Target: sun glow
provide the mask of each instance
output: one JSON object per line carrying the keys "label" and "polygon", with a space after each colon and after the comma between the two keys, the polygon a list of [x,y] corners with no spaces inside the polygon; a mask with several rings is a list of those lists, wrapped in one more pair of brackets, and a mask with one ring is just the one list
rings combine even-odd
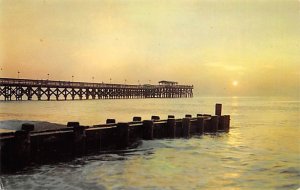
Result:
{"label": "sun glow", "polygon": [[233,81],[232,84],[234,86],[238,86],[238,81]]}

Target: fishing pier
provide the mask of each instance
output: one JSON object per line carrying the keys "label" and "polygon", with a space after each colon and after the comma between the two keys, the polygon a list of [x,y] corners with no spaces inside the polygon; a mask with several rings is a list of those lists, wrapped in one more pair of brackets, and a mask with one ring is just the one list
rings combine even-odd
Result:
{"label": "fishing pier", "polygon": [[12,78],[0,78],[0,100],[10,101],[13,100],[53,100],[61,100],[106,99],[115,99],[160,98],[186,98],[193,97],[193,85],[180,85],[176,82],[168,81],[160,81],[158,85],[153,85],[147,84],[141,85],[117,84],[99,83],[77,82],[66,81],[46,80],[18,79]]}
{"label": "fishing pier", "polygon": [[174,115],[169,115],[167,119],[162,119],[158,116],[152,116],[151,119],[144,120],[140,117],[136,116],[129,122],[118,122],[114,119],[107,119],[105,124],[101,124],[90,126],[84,126],[77,122],[68,122],[67,125],[62,125],[59,129],[45,130],[39,131],[35,125],[31,123],[23,123],[20,130],[4,132],[0,133],[0,154],[1,162],[0,173],[6,171],[17,170],[34,163],[41,164],[64,160],[69,160],[77,156],[81,156],[89,154],[100,154],[109,151],[124,150],[130,148],[135,147],[144,140],[182,138],[190,138],[191,136],[198,135],[225,133],[229,132],[230,124],[230,115],[221,115],[222,109],[222,104],[216,104],[214,115],[206,114],[197,114],[193,116],[187,113],[183,118],[175,118]]}

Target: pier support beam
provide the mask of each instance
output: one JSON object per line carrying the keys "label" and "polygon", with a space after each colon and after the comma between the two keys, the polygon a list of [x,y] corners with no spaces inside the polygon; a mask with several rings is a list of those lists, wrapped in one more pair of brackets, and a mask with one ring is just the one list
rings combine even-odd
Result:
{"label": "pier support beam", "polygon": [[47,80],[18,79],[6,78],[0,78],[0,88],[4,88],[3,93],[0,93],[0,97],[7,101],[12,100],[12,97],[18,100],[22,100],[23,96],[27,96],[27,100],[31,100],[33,95],[36,95],[38,100],[40,100],[45,97],[46,100],[51,100],[52,98],[58,100],[62,94],[64,100],[67,100],[69,95],[71,100],[75,100],[77,95],[80,100],[84,99],[96,99],[96,97],[99,99],[121,99],[144,98],[169,98],[192,97],[192,92],[194,87],[191,85],[171,85],[166,86],[158,85],[136,85],[110,84],[98,83],[78,82]]}

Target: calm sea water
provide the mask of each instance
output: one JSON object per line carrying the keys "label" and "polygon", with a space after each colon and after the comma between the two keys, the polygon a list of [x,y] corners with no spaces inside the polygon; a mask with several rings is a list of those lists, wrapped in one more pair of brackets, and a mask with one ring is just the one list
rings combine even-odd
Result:
{"label": "calm sea water", "polygon": [[118,121],[130,121],[133,116],[141,116],[145,119],[149,119],[152,115],[158,115],[165,119],[169,113],[181,118],[186,114],[209,113],[214,114],[214,103],[223,103],[223,114],[231,114],[231,131],[227,134],[197,136],[190,139],[159,140],[145,141],[135,149],[122,152],[81,157],[68,162],[39,166],[26,169],[17,173],[1,175],[1,189],[123,189],[298,189],[300,185],[300,100],[295,98],[249,97],[195,97],[190,99],[145,99],[123,100],[56,101],[8,102],[0,102],[0,120],[40,120],[66,124],[67,121],[79,121],[83,124],[88,125],[104,123],[107,118],[114,118]]}

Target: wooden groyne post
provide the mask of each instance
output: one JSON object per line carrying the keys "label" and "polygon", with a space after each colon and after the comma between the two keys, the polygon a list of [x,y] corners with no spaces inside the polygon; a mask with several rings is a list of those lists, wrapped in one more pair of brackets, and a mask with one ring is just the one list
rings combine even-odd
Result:
{"label": "wooden groyne post", "polygon": [[204,116],[200,115],[198,117],[198,113],[197,116],[197,126],[198,126],[197,130],[198,128],[197,133],[199,133],[201,136],[204,132]]}
{"label": "wooden groyne post", "polygon": [[215,105],[215,115],[220,116],[221,116],[222,110],[222,104],[218,103]]}
{"label": "wooden groyne post", "polygon": [[34,131],[35,126],[31,124],[23,124],[21,130],[9,133],[0,134],[0,148],[1,164],[0,172],[6,169],[13,169],[21,168],[32,162],[43,163],[49,161],[57,160],[70,157],[79,156],[89,153],[95,153],[100,151],[122,149],[126,149],[141,140],[147,140],[169,138],[189,138],[194,135],[202,135],[208,133],[212,134],[225,132],[229,132],[230,126],[230,115],[221,115],[223,106],[217,103],[215,113],[219,115],[199,114],[195,117],[190,114],[186,114],[184,118],[175,119],[174,115],[169,115],[167,120],[161,120],[159,116],[152,116],[150,120],[142,120],[140,116],[135,116],[131,122],[116,122],[115,119],[107,119],[106,124],[90,126],[83,126],[78,122],[68,122],[65,128],[55,130],[39,131]]}
{"label": "wooden groyne post", "polygon": [[219,116],[215,115],[217,116],[211,116],[210,123],[210,132],[213,132],[214,133],[218,131],[219,120]]}
{"label": "wooden groyne post", "polygon": [[190,124],[191,126],[190,118],[192,117],[186,117],[182,119],[182,136],[186,138],[189,138],[190,136]]}
{"label": "wooden groyne post", "polygon": [[67,125],[67,126],[72,128],[73,130],[73,153],[76,155],[81,155],[86,153],[86,128],[88,128],[89,127],[79,125],[79,122],[69,122]]}
{"label": "wooden groyne post", "polygon": [[152,140],[153,138],[153,130],[154,124],[153,120],[144,120],[143,123],[143,139],[148,140]]}
{"label": "wooden groyne post", "polygon": [[26,165],[30,162],[31,145],[31,141],[30,132],[34,130],[34,125],[30,124],[23,124],[21,128],[21,130],[15,132],[14,144],[14,148],[13,155],[11,158],[13,163],[10,164],[16,164],[18,168]]}
{"label": "wooden groyne post", "polygon": [[223,130],[225,132],[229,132],[230,126],[230,115],[222,115],[221,117],[220,115],[219,124],[219,130]]}
{"label": "wooden groyne post", "polygon": [[129,146],[129,123],[125,123],[121,122],[123,123],[118,123],[117,126],[117,131],[119,138],[119,140],[117,144],[118,148],[125,148]]}
{"label": "wooden groyne post", "polygon": [[167,130],[166,134],[167,133],[166,137],[171,138],[175,138],[176,136],[176,123],[175,118],[168,118],[166,125],[166,129],[167,127],[166,132]]}

